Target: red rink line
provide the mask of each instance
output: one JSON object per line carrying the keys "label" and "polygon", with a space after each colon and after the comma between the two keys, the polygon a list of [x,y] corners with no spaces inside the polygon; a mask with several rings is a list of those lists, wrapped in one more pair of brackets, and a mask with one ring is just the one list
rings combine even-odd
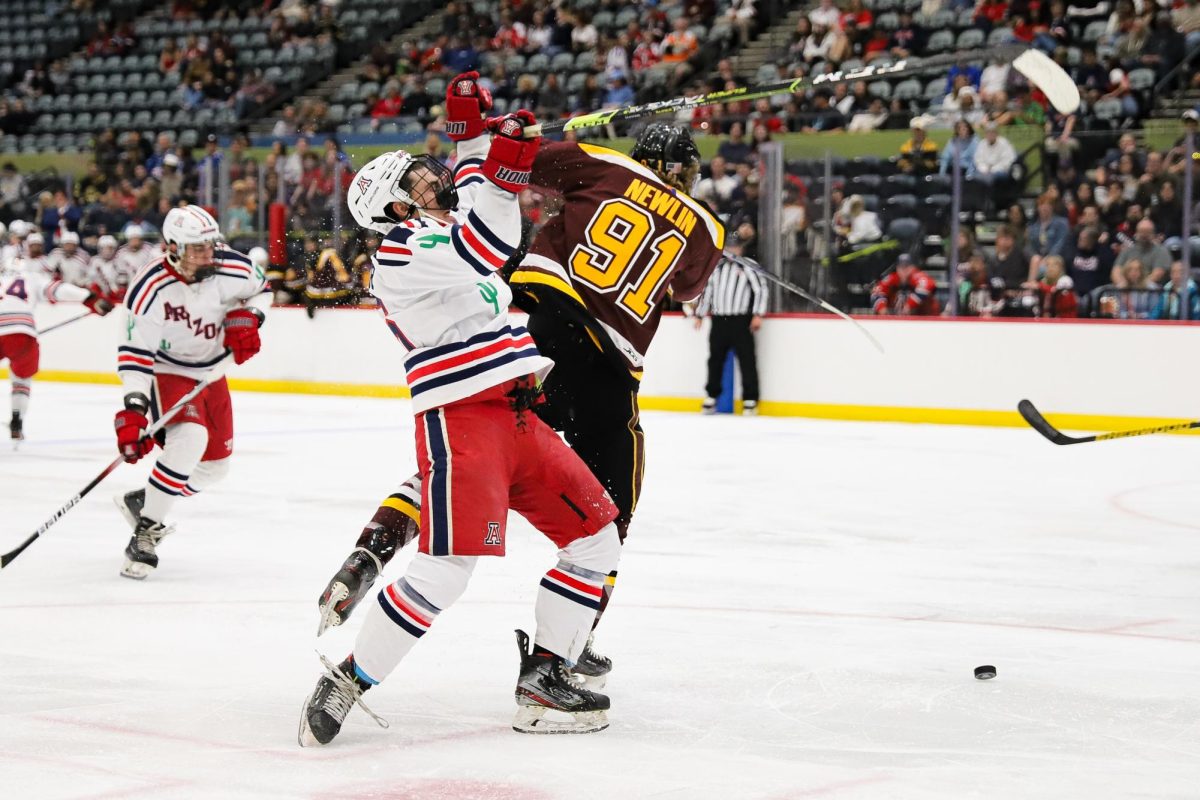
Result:
{"label": "red rink line", "polygon": [[[910,616],[812,610],[679,605],[669,604],[622,604],[626,608],[657,611],[687,611],[711,613],[758,614],[785,616],[892,621],[972,626],[1110,636],[1200,644],[1200,639],[1181,636],[1131,632],[1125,632],[1126,628],[1151,625],[1175,620],[1161,619],[1123,623],[1102,628],[1079,628],[1011,622],[941,618],[936,616]],[[300,601],[254,600],[184,600],[180,601],[136,601],[40,604],[18,605],[0,605],[0,610],[96,609],[100,608],[160,606],[271,605],[293,605]],[[457,605],[527,605],[516,601],[492,600],[485,601],[459,601]]]}
{"label": "red rink line", "polygon": [[67,768],[78,771],[98,773],[125,780],[138,781],[146,785],[125,789],[115,789],[100,793],[80,796],[74,800],[103,800],[107,798],[115,798],[128,797],[149,792],[155,792],[192,785],[194,782],[176,779],[165,781],[157,776],[145,776],[119,771],[89,763],[58,757],[40,755],[22,752],[18,755],[14,754],[0,755],[1,758],[22,762],[34,762],[60,768]]}
{"label": "red rink line", "polygon": [[[60,718],[43,714],[30,714],[28,719],[80,729],[173,742],[242,754],[261,754],[305,761],[341,760],[362,755],[374,755],[401,747],[410,748],[489,735],[507,730],[507,726],[482,726],[478,728],[433,736],[414,737],[411,741],[397,742],[394,736],[381,738],[378,744],[367,747],[302,748],[297,744],[293,747],[247,746],[212,739],[110,723]],[[294,737],[284,741],[294,742]]]}
{"label": "red rink line", "polygon": [[1196,486],[1196,481],[1178,481],[1180,482],[1157,483],[1127,489],[1109,496],[1109,504],[1119,511],[1133,517],[1163,525],[1194,531],[1200,531],[1200,526],[1193,524],[1167,519],[1130,508],[1124,504],[1124,499],[1130,495],[1150,489],[1183,486]]}

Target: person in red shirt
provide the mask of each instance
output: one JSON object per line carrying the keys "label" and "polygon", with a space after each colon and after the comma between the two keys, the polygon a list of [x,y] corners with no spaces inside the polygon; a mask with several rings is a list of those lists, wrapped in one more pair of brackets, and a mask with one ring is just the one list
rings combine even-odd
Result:
{"label": "person in red shirt", "polygon": [[917,268],[908,254],[902,253],[898,258],[893,271],[887,274],[876,284],[871,296],[874,313],[880,315],[892,314],[922,316],[937,316],[940,312],[940,305],[936,296],[936,284],[927,274]]}
{"label": "person in red shirt", "polygon": [[394,83],[390,83],[386,90],[387,94],[376,102],[371,109],[370,114],[372,118],[391,117],[399,116],[403,107],[404,99],[401,94],[398,86]]}
{"label": "person in red shirt", "polygon": [[1043,261],[1044,273],[1038,282],[1026,285],[1039,290],[1041,315],[1045,317],[1074,318],[1078,317],[1078,300],[1072,279],[1065,274],[1064,260],[1058,256],[1049,256]]}
{"label": "person in red shirt", "polygon": [[996,26],[1002,25],[1008,10],[1008,3],[1004,0],[982,0],[976,7],[974,17],[975,23],[985,26],[989,30]]}

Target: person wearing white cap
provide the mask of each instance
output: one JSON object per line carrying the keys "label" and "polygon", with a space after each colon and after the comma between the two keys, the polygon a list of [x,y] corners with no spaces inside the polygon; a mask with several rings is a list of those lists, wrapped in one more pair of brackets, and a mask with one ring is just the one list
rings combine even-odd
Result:
{"label": "person wearing white cap", "polygon": [[68,283],[85,288],[91,284],[88,255],[80,247],[80,239],[77,233],[70,231],[62,231],[59,236],[59,246],[49,253],[49,262],[54,273],[62,280]]}
{"label": "person wearing white cap", "polygon": [[126,227],[124,233],[126,240],[126,244],[118,249],[116,259],[119,270],[123,275],[126,284],[131,284],[135,276],[151,263],[161,257],[161,251],[159,247],[149,244],[145,240],[145,233],[142,227],[132,223]]}
{"label": "person wearing white cap", "polygon": [[933,173],[938,168],[938,146],[926,136],[927,121],[922,117],[916,117],[910,122],[911,138],[901,145],[898,166],[902,172],[921,175]]}

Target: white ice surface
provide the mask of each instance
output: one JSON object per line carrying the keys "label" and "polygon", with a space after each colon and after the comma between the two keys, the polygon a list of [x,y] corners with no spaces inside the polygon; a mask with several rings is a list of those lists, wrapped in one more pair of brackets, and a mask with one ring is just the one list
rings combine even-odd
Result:
{"label": "white ice surface", "polygon": [[[525,737],[509,730],[517,657],[512,629],[530,626],[537,579],[552,562],[552,547],[517,517],[510,526],[510,557],[481,565],[468,592],[368,701],[392,723],[384,732],[357,709],[331,747],[303,750],[294,741],[300,706],[320,672],[314,646],[338,660],[350,649],[358,620],[316,641],[315,599],[382,497],[414,468],[411,416],[403,401],[238,394],[236,462],[226,483],[177,507],[178,532],[161,545],[161,569],[142,584],[117,576],[128,533],[109,496],[138,486],[148,467],[123,467],[0,575],[0,798],[363,798],[529,800],[604,798],[1200,798],[1200,438],[1151,437],[1057,449],[1031,431],[646,414],[649,452],[645,490],[598,646],[613,659],[611,729],[588,737]],[[0,451],[1,549],[12,548],[108,462],[116,388],[37,384],[21,452]],[[975,681],[973,666],[996,664],[996,680]],[[386,572],[395,580],[412,554],[405,551]]]}

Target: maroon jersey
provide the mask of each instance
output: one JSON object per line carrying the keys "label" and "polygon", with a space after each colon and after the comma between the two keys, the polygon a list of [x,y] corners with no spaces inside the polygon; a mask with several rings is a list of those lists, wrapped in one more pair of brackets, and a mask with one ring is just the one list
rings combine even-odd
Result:
{"label": "maroon jersey", "polygon": [[544,300],[565,302],[573,312],[580,312],[594,337],[605,337],[621,358],[636,379],[641,376],[644,357],[658,327],[667,291],[679,302],[697,298],[719,260],[724,243],[724,229],[720,221],[699,202],[665,184],[647,167],[613,150],[592,145],[565,142],[543,144],[533,166],[532,183],[563,193],[564,209],[546,224],[509,280],[514,290],[536,297],[540,308]]}

